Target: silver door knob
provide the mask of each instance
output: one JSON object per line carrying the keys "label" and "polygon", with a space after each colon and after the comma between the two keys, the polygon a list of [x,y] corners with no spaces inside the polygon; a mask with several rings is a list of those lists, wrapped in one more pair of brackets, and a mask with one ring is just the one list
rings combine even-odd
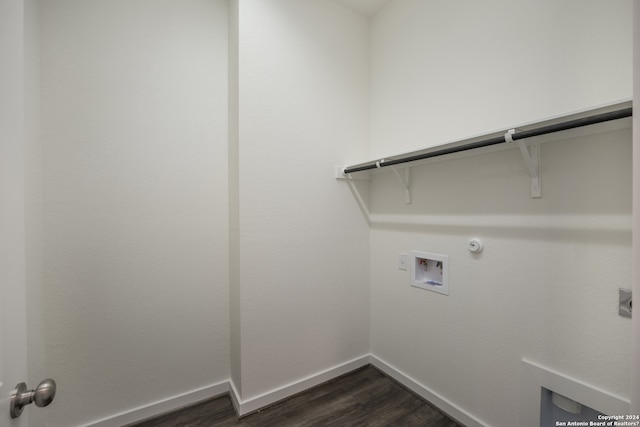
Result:
{"label": "silver door knob", "polygon": [[10,412],[11,418],[16,418],[20,416],[25,406],[34,402],[39,407],[44,407],[48,405],[53,401],[56,391],[56,384],[54,380],[50,379],[46,379],[39,384],[34,390],[27,390],[27,387],[25,383],[18,384],[12,393],[10,399]]}

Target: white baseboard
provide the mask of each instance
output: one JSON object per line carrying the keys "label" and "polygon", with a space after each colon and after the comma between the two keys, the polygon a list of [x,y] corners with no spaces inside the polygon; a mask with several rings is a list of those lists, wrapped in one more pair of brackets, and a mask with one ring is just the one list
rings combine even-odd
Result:
{"label": "white baseboard", "polygon": [[232,403],[238,415],[243,416],[282,400],[320,384],[364,366],[370,363],[369,354],[334,367],[246,400],[242,400],[234,382],[230,380],[178,395],[113,415],[79,426],[80,427],[118,427],[152,417],[207,399],[225,394],[229,394]]}
{"label": "white baseboard", "polygon": [[238,415],[240,414],[240,408],[241,402],[240,404],[239,398],[240,394],[233,381],[233,379],[230,379],[229,382],[230,388],[229,393],[230,399],[235,410]]}
{"label": "white baseboard", "polygon": [[239,415],[243,416],[287,398],[320,384],[364,366],[370,364],[370,355],[365,355],[321,372],[264,393],[244,400],[238,395],[237,390],[233,384],[230,388],[231,399]]}
{"label": "white baseboard", "polygon": [[135,422],[186,406],[200,401],[229,393],[229,381],[219,382],[205,387],[171,397],[146,405],[142,406],[85,424],[79,427],[120,427],[127,424]]}
{"label": "white baseboard", "polygon": [[431,403],[452,418],[469,427],[488,427],[488,425],[447,399],[412,378],[374,355],[370,355],[370,359],[372,365],[410,390]]}
{"label": "white baseboard", "polygon": [[81,427],[118,427],[162,414],[199,401],[225,394],[229,394],[232,403],[238,415],[243,416],[258,410],[357,369],[370,364],[424,399],[430,402],[451,417],[469,427],[487,427],[488,425],[455,404],[374,355],[368,354],[261,394],[243,400],[232,379],[136,408],[80,426]]}

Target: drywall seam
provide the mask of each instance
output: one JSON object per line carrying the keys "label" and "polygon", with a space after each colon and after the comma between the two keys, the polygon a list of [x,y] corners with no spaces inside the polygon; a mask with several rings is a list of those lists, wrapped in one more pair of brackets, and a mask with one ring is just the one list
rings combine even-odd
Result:
{"label": "drywall seam", "polygon": [[191,391],[173,396],[165,399],[116,414],[85,424],[79,427],[118,427],[158,415],[165,412],[172,411],[184,406],[196,403],[202,400],[217,397],[229,393],[229,382],[228,380]]}
{"label": "drywall seam", "polygon": [[378,357],[372,354],[370,358],[372,365],[410,390],[435,406],[450,417],[469,427],[487,427],[490,425],[481,421],[480,419],[464,410],[453,402],[440,395]]}

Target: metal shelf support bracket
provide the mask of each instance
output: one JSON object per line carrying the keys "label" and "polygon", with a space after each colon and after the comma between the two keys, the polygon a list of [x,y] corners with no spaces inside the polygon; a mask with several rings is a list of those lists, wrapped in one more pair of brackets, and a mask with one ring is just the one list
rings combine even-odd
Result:
{"label": "metal shelf support bracket", "polygon": [[412,204],[412,197],[410,187],[410,174],[411,168],[407,166],[404,170],[404,177],[402,177],[395,167],[391,165],[391,168],[394,173],[403,186],[405,190],[405,204]]}
{"label": "metal shelf support bracket", "polygon": [[[540,142],[531,142],[528,144],[521,140],[515,141],[518,145],[522,156],[531,178],[531,198],[541,198],[541,188],[540,165]],[[514,143],[513,137],[517,130],[514,129],[510,129],[505,135],[505,141],[508,143]]]}

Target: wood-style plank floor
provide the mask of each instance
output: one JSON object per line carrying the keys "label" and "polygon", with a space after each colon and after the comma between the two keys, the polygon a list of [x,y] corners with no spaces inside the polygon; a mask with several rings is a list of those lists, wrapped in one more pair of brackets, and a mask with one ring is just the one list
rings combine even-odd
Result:
{"label": "wood-style plank floor", "polygon": [[371,366],[367,366],[278,403],[260,411],[238,419],[228,396],[211,399],[153,418],[129,425],[126,427],[165,427],[226,426],[267,427],[334,426],[346,427],[356,426],[369,427],[408,426],[461,427],[461,425],[450,419],[436,408],[416,395],[401,386]]}

